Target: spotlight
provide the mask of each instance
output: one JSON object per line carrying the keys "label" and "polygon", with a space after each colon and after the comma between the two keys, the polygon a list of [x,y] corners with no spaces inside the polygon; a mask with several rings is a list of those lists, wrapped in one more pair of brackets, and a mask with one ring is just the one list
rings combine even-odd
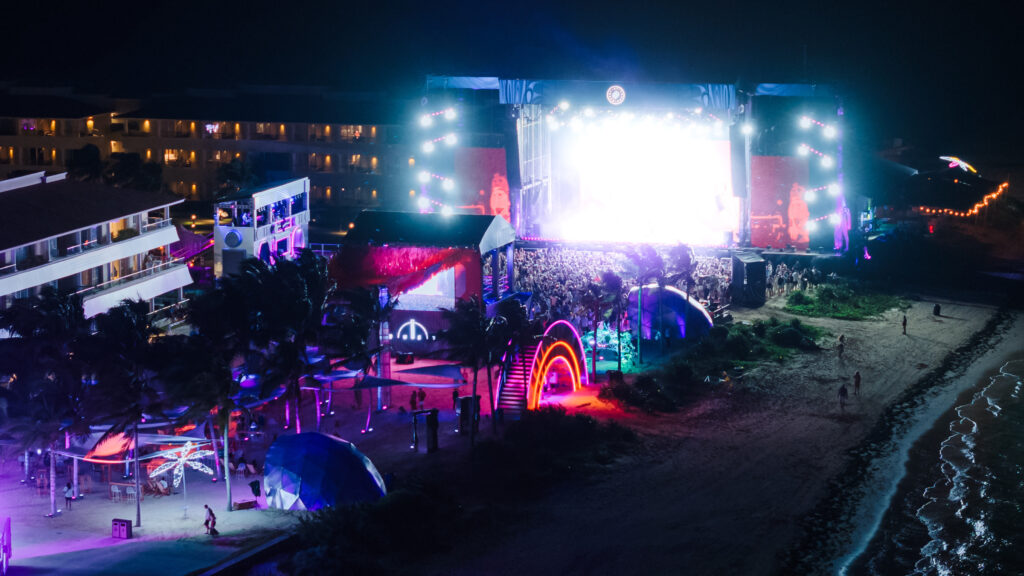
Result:
{"label": "spotlight", "polygon": [[810,232],[814,232],[816,231],[818,227],[818,223],[817,222],[812,220],[808,222],[806,226],[806,230],[810,233]]}
{"label": "spotlight", "polygon": [[454,214],[453,208],[450,206],[443,206],[441,209],[441,214],[446,217],[451,216]]}
{"label": "spotlight", "polygon": [[417,202],[418,205],[421,210],[426,210],[430,205],[430,204],[429,200],[425,197],[420,197]]}
{"label": "spotlight", "polygon": [[841,191],[840,184],[834,183],[828,186],[828,191],[831,196],[835,197],[840,195]]}
{"label": "spotlight", "polygon": [[433,123],[433,118],[429,115],[423,115],[420,119],[420,125],[423,127],[430,127]]}
{"label": "spotlight", "polygon": [[570,104],[568,101],[564,100],[560,101],[558,106],[562,111],[566,111],[570,108]]}
{"label": "spotlight", "polygon": [[830,224],[835,225],[839,225],[841,221],[841,218],[839,214],[835,213],[829,215],[829,220]]}
{"label": "spotlight", "polygon": [[804,129],[808,129],[811,127],[812,123],[811,119],[806,116],[802,116],[799,121],[800,128]]}
{"label": "spotlight", "polygon": [[826,168],[829,168],[833,166],[833,161],[831,157],[826,155],[821,157],[821,165]]}
{"label": "spotlight", "polygon": [[445,141],[448,146],[454,146],[457,142],[456,134],[452,133],[450,134],[449,134],[445,137]]}
{"label": "spotlight", "polygon": [[450,179],[444,179],[443,182],[442,186],[444,190],[448,191],[452,191],[454,188],[454,181]]}
{"label": "spotlight", "polygon": [[419,174],[418,178],[421,183],[427,183],[430,179],[430,173],[426,171],[421,171]]}
{"label": "spotlight", "polygon": [[701,107],[697,107],[699,108],[694,109],[694,113],[698,115],[699,115],[702,113],[703,109]]}
{"label": "spotlight", "polygon": [[454,108],[450,108],[445,111],[444,116],[446,120],[450,121],[455,120],[457,116]]}
{"label": "spotlight", "polygon": [[831,139],[837,137],[837,129],[833,126],[826,126],[823,131],[825,138]]}
{"label": "spotlight", "polygon": [[816,192],[813,190],[808,190],[807,192],[806,190],[804,197],[805,201],[809,202],[813,202],[816,200],[817,196]]}
{"label": "spotlight", "polygon": [[557,131],[559,127],[559,123],[555,120],[554,119],[549,117],[548,122],[548,128],[552,131]]}
{"label": "spotlight", "polygon": [[435,148],[435,144],[431,141],[430,141],[423,143],[422,149],[425,153],[429,153],[433,152]]}
{"label": "spotlight", "polygon": [[742,134],[750,136],[754,131],[754,127],[750,122],[744,123],[741,127]]}
{"label": "spotlight", "polygon": [[806,156],[809,152],[809,150],[807,146],[803,144],[802,144],[798,146],[797,150],[798,154],[802,156]]}
{"label": "spotlight", "polygon": [[714,127],[716,131],[722,129],[724,124],[721,120],[716,120],[714,124]]}
{"label": "spotlight", "polygon": [[590,117],[594,117],[595,113],[593,109],[588,107],[589,108],[584,109],[584,115],[589,118]]}

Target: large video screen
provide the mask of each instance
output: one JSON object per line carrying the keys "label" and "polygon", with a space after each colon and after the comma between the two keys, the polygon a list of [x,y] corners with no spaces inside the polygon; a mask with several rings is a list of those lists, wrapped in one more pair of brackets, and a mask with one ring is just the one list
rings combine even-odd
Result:
{"label": "large video screen", "polygon": [[733,196],[730,145],[726,130],[708,125],[688,125],[656,119],[621,115],[564,125],[551,137],[552,209],[541,227],[543,235],[573,241],[595,241],[719,245],[732,238],[738,227],[739,200]]}
{"label": "large video screen", "polygon": [[454,158],[455,173],[458,186],[454,194],[455,198],[450,198],[453,194],[443,195],[446,199],[455,201],[460,212],[502,216],[509,222],[511,218],[511,206],[507,176],[505,149],[500,148],[466,147],[457,149]]}
{"label": "large video screen", "polygon": [[791,245],[802,251],[808,247],[811,211],[807,199],[808,164],[805,158],[789,156],[753,156],[751,163],[751,242],[754,246],[780,248]]}

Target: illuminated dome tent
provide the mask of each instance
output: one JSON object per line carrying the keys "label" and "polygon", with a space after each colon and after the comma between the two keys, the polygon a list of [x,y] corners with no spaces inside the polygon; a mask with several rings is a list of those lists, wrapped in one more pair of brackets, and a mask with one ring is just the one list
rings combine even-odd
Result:
{"label": "illuminated dome tent", "polygon": [[383,479],[371,461],[350,443],[334,436],[318,433],[304,433],[280,436],[269,448],[266,457],[263,486],[267,497],[268,506],[286,510],[315,510],[328,506],[344,505],[376,500],[387,493]]}
{"label": "illuminated dome tent", "polygon": [[[693,298],[689,298],[678,289],[672,286],[666,286],[664,292],[664,301],[658,304],[662,293],[654,283],[643,287],[642,302],[643,310],[641,331],[643,340],[655,340],[655,333],[662,329],[671,338],[683,339],[688,336],[699,338],[707,334],[713,324],[711,316],[699,302]],[[639,293],[637,287],[629,291],[629,301],[628,314],[630,326],[634,327],[638,326],[637,312],[638,308],[637,302]]]}

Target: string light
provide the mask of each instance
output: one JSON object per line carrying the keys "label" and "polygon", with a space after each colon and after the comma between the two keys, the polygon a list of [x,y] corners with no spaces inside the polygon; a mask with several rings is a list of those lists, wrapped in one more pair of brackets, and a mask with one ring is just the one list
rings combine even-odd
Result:
{"label": "string light", "polygon": [[198,460],[215,454],[212,450],[197,450],[197,445],[189,440],[183,447],[166,451],[163,455],[171,458],[159,466],[150,473],[149,477],[153,478],[173,469],[173,487],[178,487],[182,480],[186,466],[209,475],[214,475],[215,471]]}
{"label": "string light", "polygon": [[981,209],[989,206],[991,202],[995,200],[1005,192],[1009,185],[1008,181],[1000,184],[996,191],[986,195],[982,200],[976,203],[969,209],[965,211],[958,211],[950,209],[936,208],[931,208],[924,206],[919,206],[918,211],[928,214],[938,214],[955,216],[960,217],[967,217],[977,215]]}

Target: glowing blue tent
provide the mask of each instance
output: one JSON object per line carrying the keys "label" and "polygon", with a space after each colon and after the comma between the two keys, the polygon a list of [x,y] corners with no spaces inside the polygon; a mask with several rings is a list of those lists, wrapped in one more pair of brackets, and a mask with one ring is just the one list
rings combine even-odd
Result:
{"label": "glowing blue tent", "polygon": [[371,461],[349,442],[334,436],[318,433],[305,433],[296,435],[286,435],[277,439],[268,450],[265,463],[263,484],[269,507],[290,510],[314,510],[327,506],[343,505],[376,500],[386,493],[383,479]]}

